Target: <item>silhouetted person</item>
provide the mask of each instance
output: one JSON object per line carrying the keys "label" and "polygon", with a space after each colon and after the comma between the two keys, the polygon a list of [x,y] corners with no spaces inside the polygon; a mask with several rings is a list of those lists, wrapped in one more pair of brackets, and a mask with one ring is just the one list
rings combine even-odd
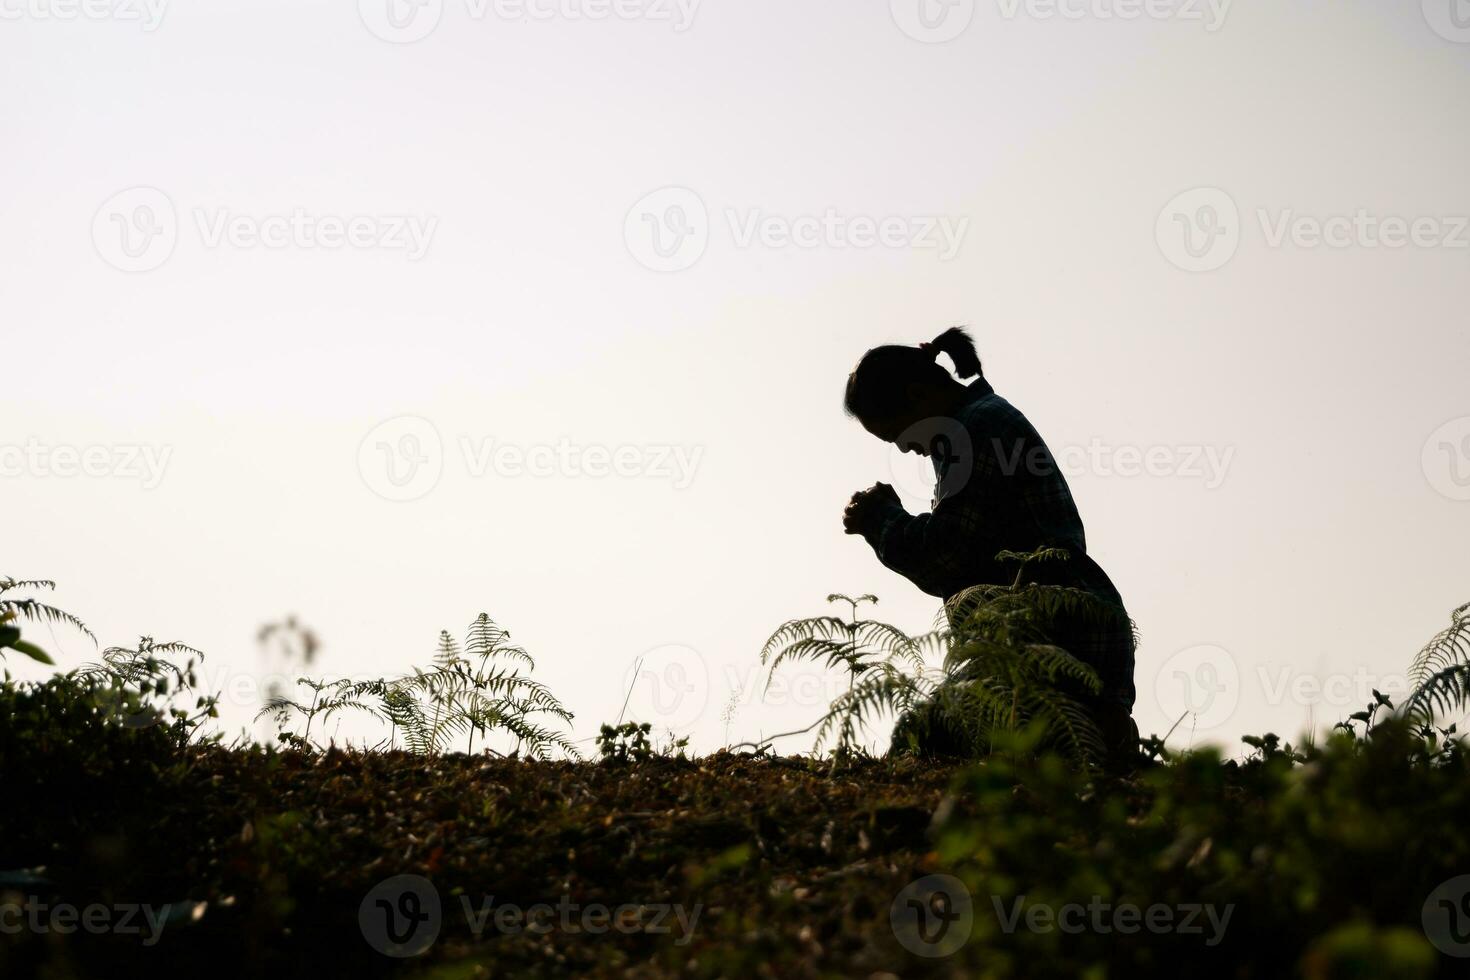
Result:
{"label": "silhouetted person", "polygon": [[[868,351],[848,380],[845,409],[878,439],[932,458],[937,480],[931,514],[909,515],[892,487],[881,483],[854,495],[843,514],[846,533],[863,535],[882,563],[930,594],[945,599],[979,584],[1011,585],[1018,567],[995,560],[1001,551],[1028,552],[1047,546],[1067,550],[1070,560],[1031,563],[1027,580],[1078,587],[1117,605],[1119,616],[1111,625],[1058,622],[1054,642],[1095,669],[1103,684],[1101,698],[1086,699],[1112,751],[1128,754],[1137,744],[1137,730],[1130,717],[1135,698],[1133,632],[1117,591],[1102,568],[1087,555],[1083,525],[1065,479],[1044,441],[1025,417],[987,383],[972,339],[958,327],[919,347],[883,346]],[[954,748],[944,733],[933,733],[925,750],[942,755]],[[960,378],[978,378],[967,387],[936,362],[940,353],[949,355]]]}

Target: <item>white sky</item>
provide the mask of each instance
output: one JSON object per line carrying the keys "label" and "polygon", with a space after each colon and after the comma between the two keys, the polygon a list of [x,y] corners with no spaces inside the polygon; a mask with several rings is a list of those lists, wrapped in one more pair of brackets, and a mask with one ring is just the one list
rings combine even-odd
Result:
{"label": "white sky", "polygon": [[[378,0],[176,0],[157,22],[65,15],[70,0],[0,0],[0,245],[5,423],[0,432],[6,575],[58,579],[57,601],[115,644],[144,633],[204,648],[213,680],[247,681],[263,669],[253,635],[260,624],[294,612],[324,637],[321,671],[367,675],[402,672],[486,610],[530,649],[586,738],[618,714],[635,660],[693,688],[660,716],[646,676],[630,712],[690,732],[701,751],[727,740],[722,708],[742,685],[730,740],[805,725],[841,684],[793,672],[796,695],[758,700],[760,644],[784,618],[823,612],[828,591],[879,593],[881,617],[919,630],[938,609],[839,528],[846,496],[890,474],[889,453],[840,412],[842,382],[865,348],[971,325],[995,387],[1028,414],[1056,451],[1165,448],[1166,474],[1123,476],[1082,456],[1072,480],[1094,555],[1113,576],[1140,627],[1137,718],[1144,733],[1170,727],[1187,678],[1225,688],[1173,737],[1180,744],[1329,724],[1359,707],[1356,687],[1391,685],[1470,588],[1470,330],[1466,324],[1470,135],[1470,39],[1445,0],[1406,4],[1153,1],[1160,18],[1108,19],[1114,0],[1071,0],[1069,18],[1004,0],[928,8],[937,30],[970,24],[947,44],[916,40],[913,0],[703,0],[684,31],[673,4],[619,0],[643,18],[578,19],[549,4],[550,18],[513,22],[467,0],[444,0],[436,29],[410,45],[386,42]],[[631,448],[648,464],[666,446],[698,461],[692,478],[472,473],[460,443]],[[786,221],[830,211],[846,220],[939,217],[965,233],[952,258],[933,248],[740,243],[751,215]],[[243,217],[242,230],[297,211],[314,218],[412,219],[431,231],[426,250],[210,242],[213,222]],[[416,501],[385,501],[369,432],[400,415],[427,419],[442,441],[440,481]],[[687,188],[707,211],[707,247],[689,269],[655,273],[634,204],[663,187]],[[176,218],[176,247],[155,269],[124,273],[114,217],[132,218],[139,186],[164,192]],[[27,447],[169,452],[158,484],[129,474],[60,477],[22,453]],[[1190,272],[1165,205],[1195,187],[1187,205],[1234,203],[1212,271]],[[1358,215],[1423,220],[1419,246],[1315,245],[1297,221]],[[72,665],[91,657],[90,644],[62,632],[37,637]],[[1191,459],[1206,448],[1229,463],[1218,481]],[[232,697],[226,728],[247,723],[255,703]],[[91,0],[93,13],[136,13],[126,0]]]}

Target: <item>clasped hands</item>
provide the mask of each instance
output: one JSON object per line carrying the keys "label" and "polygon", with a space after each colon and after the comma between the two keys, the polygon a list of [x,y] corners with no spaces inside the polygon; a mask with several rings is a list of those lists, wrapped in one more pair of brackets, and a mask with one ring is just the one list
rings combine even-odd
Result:
{"label": "clasped hands", "polygon": [[846,534],[863,534],[888,505],[901,506],[898,495],[891,485],[880,482],[868,489],[855,492],[844,510],[843,519],[844,529]]}

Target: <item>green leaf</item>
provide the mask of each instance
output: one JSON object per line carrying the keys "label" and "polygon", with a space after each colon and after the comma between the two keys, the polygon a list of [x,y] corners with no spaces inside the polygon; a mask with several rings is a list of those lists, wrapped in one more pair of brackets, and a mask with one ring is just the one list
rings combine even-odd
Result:
{"label": "green leaf", "polygon": [[22,640],[16,640],[8,645],[13,649],[40,663],[48,665],[54,665],[54,660],[42,649]]}

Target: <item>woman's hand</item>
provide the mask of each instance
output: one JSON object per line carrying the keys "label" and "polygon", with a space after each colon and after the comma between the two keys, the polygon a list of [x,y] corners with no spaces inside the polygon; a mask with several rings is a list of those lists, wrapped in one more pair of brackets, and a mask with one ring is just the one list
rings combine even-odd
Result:
{"label": "woman's hand", "polygon": [[891,485],[879,482],[867,490],[859,491],[853,495],[844,512],[843,519],[845,534],[862,534],[889,504],[897,506],[901,506],[897,493]]}

